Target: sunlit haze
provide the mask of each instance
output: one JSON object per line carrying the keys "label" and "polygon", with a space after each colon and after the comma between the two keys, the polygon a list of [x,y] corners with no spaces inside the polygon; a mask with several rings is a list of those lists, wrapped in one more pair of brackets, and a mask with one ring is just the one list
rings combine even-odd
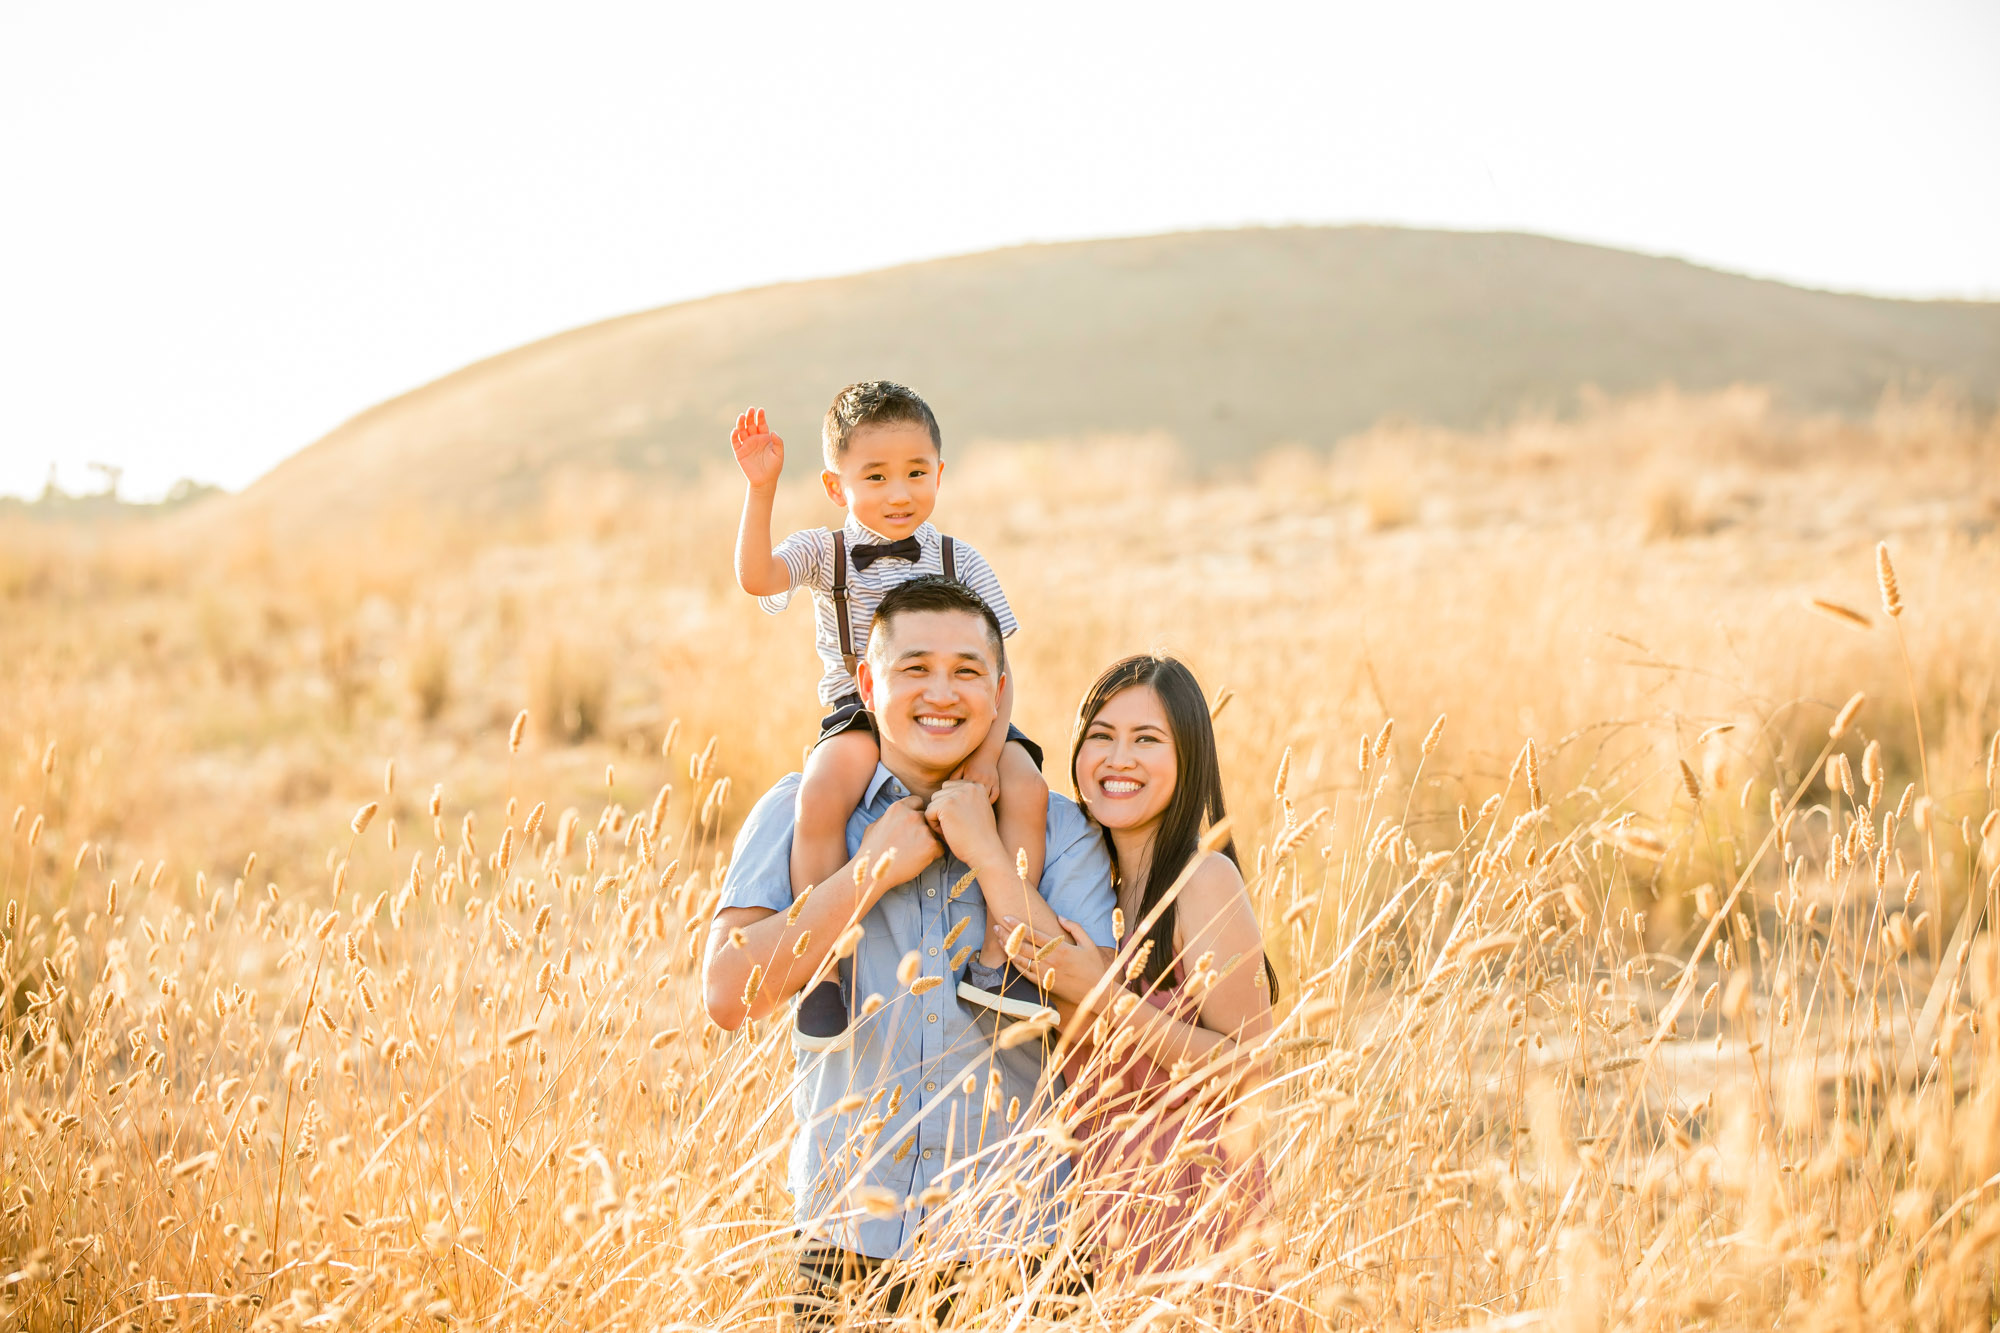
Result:
{"label": "sunlit haze", "polygon": [[238,488],[356,412],[473,360],[582,323],[704,294],[1024,242],[1264,223],[1365,221],[1542,231],[1811,285],[1892,295],[2000,297],[2000,6],[1968,1],[1902,4],[1152,6],[858,7],[9,5],[0,10],[0,365],[0,492],[36,493],[53,465],[69,488],[89,487],[93,460],[124,467],[126,495],[155,496],[183,475]]}

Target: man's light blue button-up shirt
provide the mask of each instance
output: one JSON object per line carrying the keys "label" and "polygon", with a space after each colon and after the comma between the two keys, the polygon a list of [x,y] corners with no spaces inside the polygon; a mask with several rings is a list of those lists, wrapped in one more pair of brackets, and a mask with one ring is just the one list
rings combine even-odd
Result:
{"label": "man's light blue button-up shirt", "polygon": [[[1056,1218],[1047,1196],[1065,1169],[1041,1147],[1042,1168],[1023,1175],[1034,1188],[1020,1213],[984,1212],[978,1220],[950,1217],[948,1203],[919,1204],[883,1218],[860,1211],[855,1191],[862,1186],[883,1190],[900,1205],[940,1182],[954,1192],[966,1186],[967,1158],[982,1177],[1021,1160],[1008,1138],[1040,1127],[1033,1114],[1048,1107],[1040,1042],[995,1051],[996,1018],[957,996],[966,965],[949,966],[968,945],[975,954],[985,938],[986,906],[976,882],[952,899],[951,890],[969,870],[948,851],[921,874],[889,890],[863,920],[863,938],[843,967],[856,1015],[871,994],[884,1000],[878,1012],[853,1022],[851,1044],[830,1052],[797,1051],[793,1103],[799,1131],[791,1152],[788,1182],[805,1235],[882,1260],[899,1256],[922,1237],[946,1255],[1049,1237]],[[1041,893],[1058,915],[1079,923],[1101,946],[1113,944],[1111,866],[1102,836],[1074,802],[1051,793]],[[792,904],[789,867],[799,774],[782,778],[756,805],[737,838],[719,906],[784,911]],[[858,851],[865,829],[909,792],[880,764],[846,830],[850,856]],[[924,975],[944,980],[917,996],[897,980],[899,965],[913,951]],[[1005,1117],[1017,1098],[1022,1109],[1016,1122]],[[949,948],[945,938],[965,922]]]}

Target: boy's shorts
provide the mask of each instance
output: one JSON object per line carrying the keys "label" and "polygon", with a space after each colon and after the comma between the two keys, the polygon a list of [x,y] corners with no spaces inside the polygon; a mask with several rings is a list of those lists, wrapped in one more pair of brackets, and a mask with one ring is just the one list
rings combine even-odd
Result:
{"label": "boy's shorts", "polygon": [[[822,719],[820,733],[815,745],[848,731],[861,730],[880,738],[873,718],[858,695],[850,693],[837,700],[833,706],[833,711]],[[1044,765],[1044,754],[1042,748],[1010,723],[1007,735],[1009,741],[1019,744],[1034,762],[1038,770]]]}

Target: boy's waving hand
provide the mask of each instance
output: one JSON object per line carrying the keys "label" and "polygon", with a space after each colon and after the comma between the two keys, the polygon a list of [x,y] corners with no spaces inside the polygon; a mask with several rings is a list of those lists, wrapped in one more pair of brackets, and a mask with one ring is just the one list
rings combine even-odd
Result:
{"label": "boy's waving hand", "polygon": [[731,436],[731,444],[737,462],[752,487],[763,489],[775,487],[783,466],[784,444],[782,438],[770,431],[764,410],[753,407],[740,414]]}
{"label": "boy's waving hand", "polygon": [[786,592],[791,586],[789,570],[772,549],[770,523],[778,481],[782,470],[784,445],[780,437],[770,431],[764,410],[753,407],[740,414],[730,438],[734,456],[748,483],[734,558],[740,587],[755,596],[773,596]]}

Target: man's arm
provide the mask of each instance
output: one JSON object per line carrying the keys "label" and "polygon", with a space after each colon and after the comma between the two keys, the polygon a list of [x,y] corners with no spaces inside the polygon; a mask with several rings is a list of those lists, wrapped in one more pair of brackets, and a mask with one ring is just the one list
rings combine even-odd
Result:
{"label": "man's arm", "polygon": [[[835,875],[814,888],[788,910],[757,906],[721,907],[711,924],[704,959],[704,1004],[711,1019],[726,1030],[736,1030],[746,1018],[762,1018],[779,1009],[817,973],[846,929],[862,920],[888,890],[917,876],[942,850],[925,821],[918,798],[911,797],[897,803],[869,828],[855,857]],[[749,991],[753,971],[759,979],[754,994]]]}
{"label": "man's arm", "polygon": [[790,570],[773,551],[771,523],[776,491],[783,464],[783,440],[769,429],[762,409],[753,408],[740,415],[731,437],[732,451],[746,478],[746,493],[735,549],[735,568],[740,587],[754,596],[777,596],[791,588]]}

